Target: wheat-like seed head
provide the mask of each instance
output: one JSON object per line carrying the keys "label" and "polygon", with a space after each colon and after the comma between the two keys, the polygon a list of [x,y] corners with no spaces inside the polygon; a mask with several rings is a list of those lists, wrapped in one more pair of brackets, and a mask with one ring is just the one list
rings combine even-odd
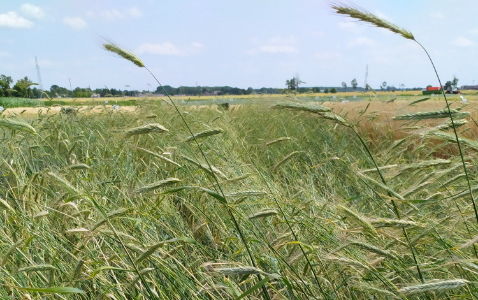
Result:
{"label": "wheat-like seed head", "polygon": [[248,275],[259,274],[263,273],[263,271],[257,268],[249,266],[244,266],[242,267],[223,268],[219,268],[213,269],[213,272],[220,273],[220,274],[232,276],[237,275]]}
{"label": "wheat-like seed head", "polygon": [[388,219],[383,218],[379,219],[371,219],[367,220],[376,228],[391,227],[419,227],[420,225],[419,223],[412,221],[408,220],[396,219]]}
{"label": "wheat-like seed head", "polygon": [[363,217],[357,213],[346,207],[338,204],[337,208],[343,212],[347,217],[349,217],[359,224],[363,227],[364,231],[368,233],[374,237],[378,236],[376,229],[372,226],[370,222]]}
{"label": "wheat-like seed head", "polygon": [[[447,109],[442,110],[423,112],[412,113],[404,115],[398,115],[394,117],[392,117],[392,119],[397,120],[417,120],[430,119],[443,118],[447,118],[449,117],[449,113]],[[459,111],[455,109],[450,109],[451,112],[454,120],[456,121],[460,119],[463,119],[469,116],[471,114],[468,112],[459,112]]]}
{"label": "wheat-like seed head", "polygon": [[362,22],[369,23],[373,25],[378,27],[387,29],[406,38],[406,39],[415,40],[415,39],[412,33],[390,22],[378,17],[375,15],[365,10],[354,7],[341,3],[331,4],[332,9],[334,9],[337,13],[349,16]]}
{"label": "wheat-like seed head", "polygon": [[274,216],[278,214],[279,213],[275,210],[262,210],[264,211],[260,211],[253,214],[248,217],[249,219],[264,218],[270,216]]}
{"label": "wheat-like seed head", "polygon": [[9,205],[7,201],[2,199],[1,197],[0,199],[0,207],[5,208],[7,210],[12,211],[10,212],[15,212],[15,210]]}
{"label": "wheat-like seed head", "polygon": [[163,132],[169,132],[169,130],[160,124],[154,123],[150,124],[138,127],[127,130],[124,135],[125,138],[128,138],[132,136],[143,134],[148,134],[154,132],[162,133]]}
{"label": "wheat-like seed head", "polygon": [[48,264],[42,264],[40,265],[34,265],[21,268],[17,270],[17,273],[29,272],[38,271],[45,271],[57,269],[53,266]]}
{"label": "wheat-like seed head", "polygon": [[461,287],[470,281],[462,279],[455,279],[453,280],[448,280],[416,285],[405,287],[398,291],[406,295],[411,295],[425,292],[432,291],[438,292]]}
{"label": "wheat-like seed head", "polygon": [[104,48],[109,51],[114,53],[130,61],[139,67],[145,67],[144,64],[137,56],[130,52],[126,50],[111,42],[109,42],[103,44]]}
{"label": "wheat-like seed head", "polygon": [[219,134],[224,132],[225,131],[220,128],[218,128],[214,129],[206,130],[188,137],[184,140],[184,142],[188,142],[193,140],[196,139],[196,140],[202,138],[207,137],[213,135]]}
{"label": "wheat-like seed head", "polygon": [[8,128],[12,130],[15,130],[27,132],[32,134],[35,135],[37,134],[35,129],[30,125],[26,123],[16,121],[8,119],[0,119],[0,127],[4,127]]}
{"label": "wheat-like seed head", "polygon": [[144,193],[152,191],[161,187],[164,186],[176,183],[181,181],[180,179],[174,178],[168,178],[163,180],[162,180],[139,188],[134,191],[136,193]]}

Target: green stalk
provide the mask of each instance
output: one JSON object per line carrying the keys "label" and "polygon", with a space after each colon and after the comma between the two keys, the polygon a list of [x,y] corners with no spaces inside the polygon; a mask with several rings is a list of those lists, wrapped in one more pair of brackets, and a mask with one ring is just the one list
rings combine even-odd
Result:
{"label": "green stalk", "polygon": [[467,170],[465,161],[460,142],[457,132],[456,127],[453,120],[453,116],[445,93],[442,88],[442,83],[432,59],[428,52],[423,45],[418,42],[419,41],[414,40],[425,52],[431,63],[439,83],[447,108],[448,112],[453,128],[457,144],[463,167],[467,181],[468,188],[472,202],[477,223],[478,223],[478,212],[475,199],[473,195],[470,181]]}
{"label": "green stalk", "polygon": [[[384,185],[388,186],[386,182],[380,169],[376,163],[368,147],[362,138],[358,133],[355,128],[356,127],[351,126],[351,128],[362,144],[366,150],[376,169]],[[402,227],[402,230],[405,237],[407,241],[407,243],[410,249],[414,262],[416,266],[419,277],[422,283],[424,283],[425,282],[419,266],[418,261],[415,254],[414,247],[411,245],[408,233],[405,227]],[[394,212],[399,220],[400,218],[401,220],[401,216],[398,208],[394,200],[391,200]],[[389,196],[392,197],[392,195],[388,192]]]}
{"label": "green stalk", "polygon": [[[225,195],[220,184],[218,179],[214,172],[210,163],[191,129],[176,105],[171,98],[168,92],[164,88],[159,81],[151,71],[145,66],[143,67],[146,69],[159,85],[172,104],[178,114],[182,120],[197,146],[206,162],[210,170],[216,184],[223,198],[226,199]],[[230,207],[226,205],[226,208],[240,236],[241,240],[245,247],[249,257],[253,266],[257,268],[256,263],[245,237]],[[269,293],[264,284],[262,290],[267,300],[271,300]],[[263,277],[259,274],[257,274],[258,280],[261,281]]]}

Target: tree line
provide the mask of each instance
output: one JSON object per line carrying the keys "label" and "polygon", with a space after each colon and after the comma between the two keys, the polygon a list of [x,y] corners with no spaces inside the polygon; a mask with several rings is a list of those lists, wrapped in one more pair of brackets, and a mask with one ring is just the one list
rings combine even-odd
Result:
{"label": "tree line", "polygon": [[[49,90],[41,90],[36,87],[38,84],[33,82],[27,77],[20,79],[12,86],[13,82],[12,76],[0,75],[0,97],[44,98],[68,98],[72,97],[79,98],[88,98],[95,94],[101,97],[112,97],[135,96],[151,92],[145,91],[109,88],[98,88],[94,89],[77,87],[73,90],[57,85],[52,85]],[[305,83],[296,76],[291,79],[285,81],[286,88],[264,88],[255,89],[251,87],[244,89],[227,86],[216,86],[212,87],[206,86],[181,86],[176,88],[168,85],[163,86],[167,93],[171,95],[183,95],[190,96],[213,95],[219,96],[224,95],[240,95],[263,94],[279,94],[292,91],[299,93],[319,93],[317,92],[333,93],[351,91],[367,91],[367,88],[358,87],[357,80],[353,79],[351,82],[351,89],[342,81],[342,88],[338,87],[301,87],[300,85]],[[389,86],[384,81],[380,87],[381,91],[395,91],[395,86]],[[458,80],[455,76],[453,81],[448,81],[445,86],[452,86],[456,88]],[[163,88],[158,86],[152,94],[164,94]],[[403,89],[404,85],[399,86]]]}

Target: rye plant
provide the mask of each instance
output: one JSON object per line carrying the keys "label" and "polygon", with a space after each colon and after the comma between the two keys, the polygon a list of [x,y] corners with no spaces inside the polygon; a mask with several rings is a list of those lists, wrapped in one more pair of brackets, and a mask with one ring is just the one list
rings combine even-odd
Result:
{"label": "rye plant", "polygon": [[[343,15],[348,16],[361,22],[371,24],[377,27],[386,29],[403,37],[403,38],[411,40],[419,45],[423,50],[427,56],[432,66],[440,87],[443,86],[437,70],[433,61],[427,50],[420,42],[416,40],[413,34],[409,31],[392,23],[369,12],[363,9],[340,3],[331,5],[332,9],[337,13]],[[470,180],[467,169],[463,152],[454,121],[456,118],[453,114],[446,96],[444,89],[441,89],[442,94],[446,104],[446,110],[451,121],[455,137],[466,178],[471,200],[473,207],[477,224],[478,222],[478,209],[472,191]]]}
{"label": "rye plant", "polygon": [[[240,236],[241,241],[244,245],[246,249],[251,262],[254,268],[257,268],[257,264],[251,251],[247,240],[232,210],[228,205],[228,201],[216,174],[209,160],[198,141],[199,138],[216,134],[222,132],[222,129],[194,134],[185,118],[167,92],[156,77],[145,65],[140,58],[128,51],[120,47],[116,44],[108,41],[103,44],[104,48],[133,63],[140,68],[145,68],[158,84],[160,86],[186,127],[191,136],[185,140],[194,140],[195,143],[206,163],[215,184],[214,187],[217,188],[217,193],[209,190],[205,189],[207,193],[221,202],[226,205],[226,209],[236,228]],[[265,299],[271,299],[268,291],[263,284],[261,287]],[[262,282],[261,274],[257,274],[259,281]],[[141,133],[145,130],[141,129]],[[141,277],[140,273],[137,274]]]}
{"label": "rye plant", "polygon": [[[416,40],[413,34],[409,31],[369,12],[363,9],[340,3],[330,5],[337,14],[348,16],[361,22],[371,24],[377,27],[386,29],[401,36],[406,39],[416,42],[423,50],[429,59],[438,80],[439,86],[442,86],[441,81],[433,61],[428,52],[422,44]],[[473,194],[464,156],[454,120],[456,117],[456,111],[454,117],[445,93],[443,89],[441,89],[446,105],[446,110],[451,121],[454,133],[456,143],[457,143],[462,164],[464,170],[468,188],[475,215],[476,221],[478,224],[478,212]],[[411,245],[409,236],[404,226],[403,228],[403,232],[409,246],[420,279],[423,285],[425,283],[424,278],[417,259],[414,247]],[[396,204],[392,199],[392,202],[396,216],[400,219],[401,215]],[[376,167],[378,172],[384,184],[387,185],[387,184],[377,165]],[[429,117],[437,114],[428,115]],[[426,115],[420,117],[428,117]]]}

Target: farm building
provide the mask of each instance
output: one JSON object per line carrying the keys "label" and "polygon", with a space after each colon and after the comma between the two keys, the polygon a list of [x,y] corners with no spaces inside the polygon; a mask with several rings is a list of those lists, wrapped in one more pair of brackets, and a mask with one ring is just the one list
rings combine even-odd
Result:
{"label": "farm building", "polygon": [[464,85],[466,86],[462,86],[461,89],[464,90],[478,90],[478,85]]}
{"label": "farm building", "polygon": [[428,86],[426,89],[422,90],[422,92],[424,95],[437,94],[441,93],[441,90],[444,88]]}

